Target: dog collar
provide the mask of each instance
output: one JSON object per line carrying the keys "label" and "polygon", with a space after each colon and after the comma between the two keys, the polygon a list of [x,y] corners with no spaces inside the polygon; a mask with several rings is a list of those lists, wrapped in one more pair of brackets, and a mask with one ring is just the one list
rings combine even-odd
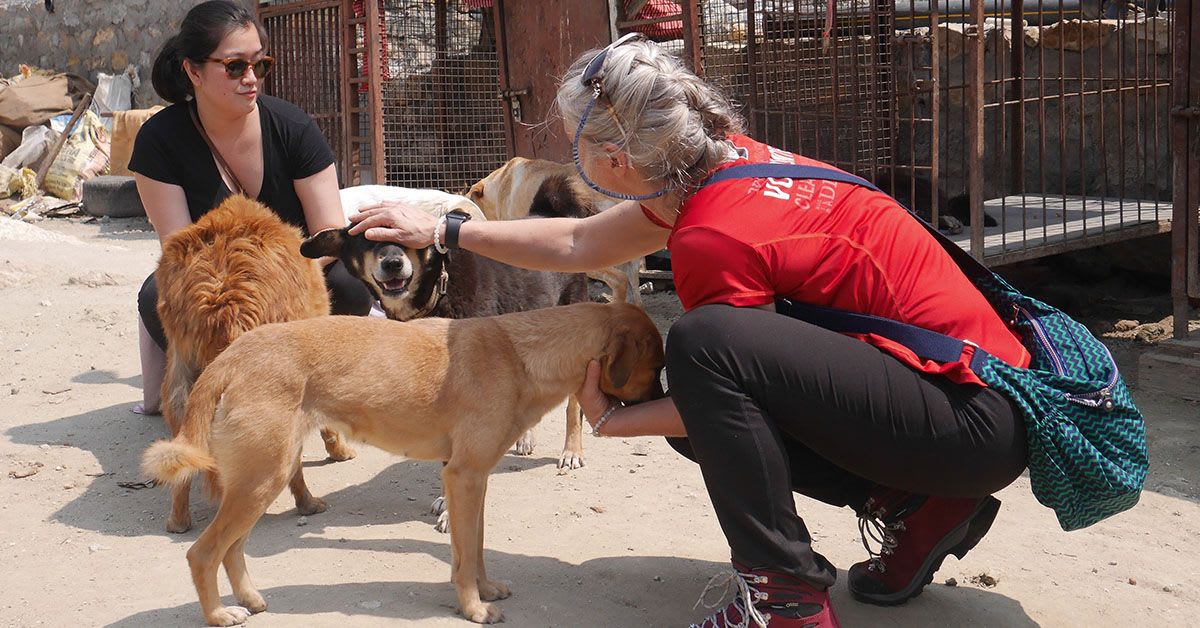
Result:
{"label": "dog collar", "polygon": [[417,311],[413,318],[423,318],[435,309],[440,302],[440,298],[446,294],[448,289],[449,275],[446,267],[448,260],[448,255],[444,255],[441,263],[441,267],[436,288],[431,294],[425,305]]}

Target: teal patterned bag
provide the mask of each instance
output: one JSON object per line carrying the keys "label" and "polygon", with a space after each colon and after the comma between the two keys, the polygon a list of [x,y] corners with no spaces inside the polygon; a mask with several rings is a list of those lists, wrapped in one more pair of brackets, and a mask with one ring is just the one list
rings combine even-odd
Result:
{"label": "teal patterned bag", "polygon": [[[1007,394],[1022,411],[1026,425],[1031,486],[1037,501],[1054,510],[1063,530],[1081,529],[1130,508],[1138,502],[1148,467],[1144,420],[1131,397],[1107,348],[1082,325],[1061,311],[1021,293],[928,224],[913,215],[938,240],[982,294],[1020,336],[1032,359],[1028,368],[1015,368],[971,343],[889,319],[787,301],[776,303],[779,312],[843,333],[876,333],[905,345],[920,356],[943,362],[958,361],[967,345],[972,345],[971,370],[988,385]],[[703,184],[734,178],[759,177],[835,180],[878,190],[874,185],[856,176],[834,170],[788,164],[755,164],[726,168]]]}

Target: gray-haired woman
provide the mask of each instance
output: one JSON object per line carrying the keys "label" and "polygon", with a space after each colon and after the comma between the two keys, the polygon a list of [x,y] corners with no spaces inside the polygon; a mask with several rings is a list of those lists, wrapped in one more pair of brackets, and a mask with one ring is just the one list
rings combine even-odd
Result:
{"label": "gray-haired woman", "polygon": [[590,218],[477,223],[439,220],[402,207],[377,205],[353,217],[353,232],[414,246],[458,246],[517,266],[558,271],[584,271],[621,263],[667,247],[671,253],[676,289],[686,312],[671,328],[667,340],[668,398],[627,407],[617,407],[598,389],[599,367],[589,363],[579,399],[595,433],[606,436],[664,435],[678,451],[698,462],[730,551],[740,596],[701,625],[837,626],[828,593],[836,569],[812,548],[810,535],[795,510],[793,491],[856,511],[882,548],[848,570],[852,596],[874,604],[898,604],[918,594],[950,552],[961,557],[987,533],[1000,504],[990,495],[1015,480],[1026,464],[1024,423],[1007,398],[984,385],[970,369],[970,350],[957,361],[934,363],[883,337],[842,335],[774,312],[779,298],[887,317],[973,341],[999,358],[1023,367],[1030,359],[1019,341],[934,239],[891,198],[862,186],[817,179],[736,178],[701,186],[713,173],[746,162],[829,166],[749,139],[728,100],[651,42],[628,36],[578,59],[564,78],[557,98],[575,149],[579,174],[593,189],[628,201]]}

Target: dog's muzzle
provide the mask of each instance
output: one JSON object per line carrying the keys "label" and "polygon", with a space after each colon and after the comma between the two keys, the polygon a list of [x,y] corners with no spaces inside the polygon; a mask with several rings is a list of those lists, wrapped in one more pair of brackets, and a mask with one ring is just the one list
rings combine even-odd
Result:
{"label": "dog's muzzle", "polygon": [[405,255],[396,255],[380,258],[378,266],[379,273],[373,278],[384,291],[391,293],[399,293],[407,288],[412,276],[412,270]]}

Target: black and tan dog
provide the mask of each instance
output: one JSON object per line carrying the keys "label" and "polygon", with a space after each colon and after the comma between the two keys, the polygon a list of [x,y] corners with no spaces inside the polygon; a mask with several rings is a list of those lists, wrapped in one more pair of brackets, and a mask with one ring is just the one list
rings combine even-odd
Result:
{"label": "black and tan dog", "polygon": [[[353,236],[344,228],[325,230],[306,239],[300,249],[303,255],[313,258],[332,256],[340,258],[351,274],[362,280],[380,302],[389,319],[405,321],[426,317],[462,319],[511,313],[588,301],[587,280],[583,274],[542,272],[513,267],[464,250],[441,254],[432,247],[413,249],[391,243],[371,241],[361,235]],[[582,439],[582,419],[577,401],[573,395],[567,400],[565,441],[558,465],[560,469],[569,470],[583,466]],[[558,199],[551,185],[538,194],[534,216],[552,217],[571,216],[573,206]],[[532,428],[514,444],[518,455],[531,454],[536,443]],[[433,512],[440,515],[436,528],[444,533],[449,521],[443,512],[444,501],[440,498],[433,505]]]}
{"label": "black and tan dog", "polygon": [[[508,586],[488,578],[483,563],[484,501],[489,474],[515,439],[582,384],[589,361],[601,362],[601,390],[623,401],[645,401],[661,391],[658,378],[664,363],[661,335],[646,314],[633,305],[585,303],[498,316],[458,320],[435,318],[402,323],[362,317],[327,317],[262,326],[239,337],[206,368],[193,389],[183,429],[173,440],[153,443],[143,457],[143,471],[162,483],[179,484],[201,470],[215,471],[221,486],[221,503],[214,520],[186,553],[205,619],[211,625],[225,626],[243,623],[250,613],[266,610],[266,602],[247,576],[244,547],[251,529],[299,468],[304,438],[319,426],[332,426],[347,436],[409,458],[444,461],[443,478],[451,520],[452,577],[462,614],[474,622],[489,623],[501,620],[500,609],[484,602],[509,597]],[[222,607],[217,584],[217,569],[223,562],[239,607]]]}

